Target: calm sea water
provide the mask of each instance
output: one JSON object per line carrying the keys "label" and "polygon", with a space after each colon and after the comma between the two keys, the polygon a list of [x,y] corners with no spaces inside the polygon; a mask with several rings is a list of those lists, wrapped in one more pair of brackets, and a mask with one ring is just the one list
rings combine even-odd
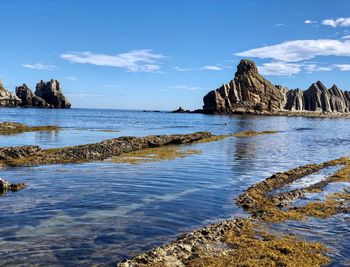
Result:
{"label": "calm sea water", "polygon": [[[149,113],[136,111],[78,109],[64,110],[20,109],[0,109],[1,121],[14,121],[32,125],[58,125],[62,127],[60,131],[26,133],[0,137],[0,146],[26,145],[35,144],[45,148],[85,144],[125,135],[142,136],[152,134],[190,133],[196,131],[210,131],[215,134],[223,134],[249,130],[278,130],[282,133],[246,138],[230,138],[217,142],[187,145],[188,148],[202,150],[201,154],[167,161],[143,163],[138,165],[119,164],[108,161],[79,164],[69,164],[0,170],[0,176],[13,182],[22,181],[29,184],[27,189],[0,197],[0,266],[7,266],[113,266],[120,260],[174,239],[182,233],[215,221],[233,216],[246,216],[234,203],[234,199],[249,186],[277,172],[308,163],[317,163],[350,154],[350,119],[323,119],[245,116],[215,116],[196,114]],[[349,264],[350,227],[348,214],[342,214],[326,220],[311,219],[307,222],[289,223],[277,226],[284,231],[297,233],[310,240],[319,240],[333,248],[334,266],[344,266]]]}

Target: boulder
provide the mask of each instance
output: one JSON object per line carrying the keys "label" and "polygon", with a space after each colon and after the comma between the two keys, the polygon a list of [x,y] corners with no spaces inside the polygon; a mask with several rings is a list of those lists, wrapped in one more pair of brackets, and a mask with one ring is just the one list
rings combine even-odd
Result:
{"label": "boulder", "polygon": [[2,83],[2,81],[0,81],[0,107],[16,107],[20,105],[21,103],[21,99],[17,97],[17,96],[5,89]]}
{"label": "boulder", "polygon": [[51,79],[49,82],[44,82],[42,79],[36,86],[36,88],[35,95],[41,98],[53,108],[70,108],[71,106],[70,102],[68,100],[63,94],[62,90],[60,86],[60,83],[56,80]]}
{"label": "boulder", "polygon": [[0,179],[0,194],[9,190],[14,191],[15,191],[26,188],[28,186],[24,183],[10,183],[7,181],[1,178]]}
{"label": "boulder", "polygon": [[234,79],[215,90],[210,91],[203,99],[204,103],[203,109],[203,113],[216,114],[251,113],[272,113],[282,111],[309,111],[333,113],[346,113],[350,112],[350,92],[344,92],[335,85],[328,89],[319,81],[311,85],[307,90],[303,91],[299,89],[290,90],[279,85],[274,85],[259,74],[258,69],[253,61],[247,60],[241,60],[237,68]]}

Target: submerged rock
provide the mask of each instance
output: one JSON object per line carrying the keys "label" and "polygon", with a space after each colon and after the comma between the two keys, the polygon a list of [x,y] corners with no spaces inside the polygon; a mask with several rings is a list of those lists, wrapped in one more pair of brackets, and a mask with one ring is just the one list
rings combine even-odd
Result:
{"label": "submerged rock", "polygon": [[57,130],[60,128],[57,126],[49,126],[51,125],[45,126],[28,126],[24,124],[20,123],[12,122],[0,122],[0,134],[6,135],[13,134],[21,133],[25,132],[40,131],[48,131]]}
{"label": "submerged rock", "polygon": [[252,113],[257,113],[261,114],[268,113],[275,113],[289,111],[309,111],[333,113],[348,113],[350,110],[350,92],[345,92],[341,90],[334,84],[329,90],[319,81],[311,85],[308,90],[304,91],[299,89],[289,90],[281,86],[273,84],[258,73],[258,69],[253,61],[247,60],[241,60],[237,68],[234,79],[215,90],[209,92],[203,99],[204,103],[203,110],[204,113],[215,114]]}
{"label": "submerged rock", "polygon": [[2,81],[0,81],[0,107],[16,107],[20,105],[21,103],[21,99],[17,97],[17,96],[5,89],[2,83]]}

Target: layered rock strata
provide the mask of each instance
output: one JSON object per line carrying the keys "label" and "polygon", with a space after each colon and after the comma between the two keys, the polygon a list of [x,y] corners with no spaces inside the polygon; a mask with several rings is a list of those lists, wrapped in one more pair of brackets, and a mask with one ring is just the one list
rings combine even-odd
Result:
{"label": "layered rock strata", "polygon": [[319,81],[313,84],[305,91],[298,89],[290,90],[284,87],[278,85],[274,85],[259,74],[258,69],[253,61],[247,60],[241,60],[237,68],[234,79],[215,90],[209,92],[203,99],[204,103],[203,110],[204,113],[213,114],[253,113],[274,113],[290,111],[310,111],[324,113],[348,113],[350,110],[350,92],[344,92],[335,85],[328,89]]}
{"label": "layered rock strata", "polygon": [[17,97],[17,96],[5,89],[5,88],[2,83],[2,81],[0,81],[0,107],[16,107],[20,105],[21,103],[21,99]]}

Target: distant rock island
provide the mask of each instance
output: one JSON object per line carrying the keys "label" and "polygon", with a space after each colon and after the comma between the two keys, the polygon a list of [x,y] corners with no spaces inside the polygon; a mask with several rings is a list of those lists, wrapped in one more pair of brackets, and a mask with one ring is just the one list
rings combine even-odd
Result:
{"label": "distant rock island", "polygon": [[16,95],[12,93],[5,89],[1,81],[0,82],[0,106],[5,107],[26,107],[49,108],[70,108],[71,105],[67,98],[64,96],[59,82],[56,80],[51,79],[51,80],[47,82],[41,81],[37,83],[35,92],[33,93],[31,89],[25,84],[16,87]]}
{"label": "distant rock island", "polygon": [[253,61],[242,59],[237,67],[234,79],[215,90],[210,91],[203,99],[204,103],[203,109],[203,113],[210,114],[229,114],[242,113],[265,114],[276,114],[301,113],[314,113],[345,114],[350,112],[350,92],[341,90],[334,84],[329,90],[319,81],[311,85],[307,90],[295,89],[289,90],[288,88],[273,84],[258,73],[258,69]]}

